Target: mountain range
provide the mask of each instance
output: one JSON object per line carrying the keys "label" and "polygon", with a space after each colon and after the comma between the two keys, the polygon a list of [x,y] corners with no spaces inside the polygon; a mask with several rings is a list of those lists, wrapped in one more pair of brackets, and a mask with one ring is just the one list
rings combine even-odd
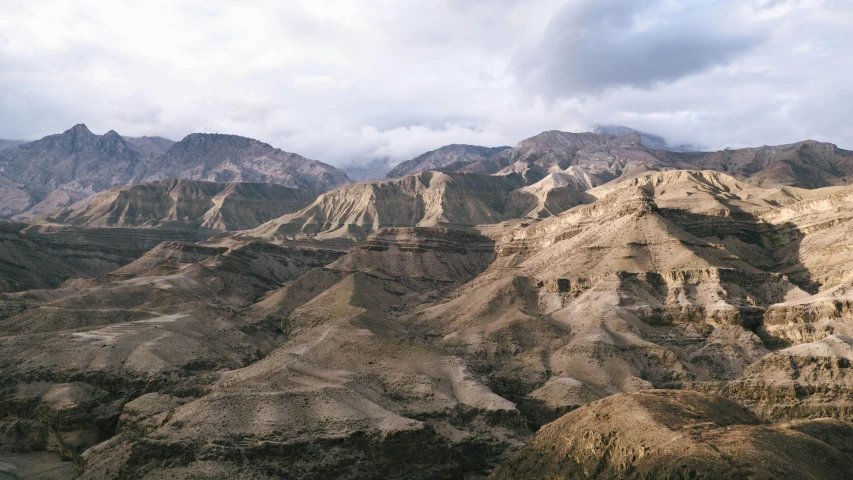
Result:
{"label": "mountain range", "polygon": [[[61,188],[91,194],[66,206],[0,223],[0,429],[0,461],[26,469],[43,468],[67,478],[638,478],[844,478],[853,467],[853,249],[848,239],[853,228],[853,152],[816,141],[715,152],[669,151],[635,131],[594,133],[544,132],[505,149],[449,145],[402,164],[403,176],[353,184],[306,159],[239,136],[192,134],[180,142],[92,135],[79,131],[51,139],[75,155],[8,164],[8,188],[46,197]],[[60,149],[19,145],[8,159]],[[81,152],[97,152],[98,163],[75,170]]]}
{"label": "mountain range", "polygon": [[270,183],[307,190],[324,191],[350,182],[345,173],[332,166],[277,149],[256,140],[232,135],[210,134],[192,134],[177,142],[157,137],[124,138],[113,130],[101,135],[94,135],[85,125],[79,124],[62,133],[0,151],[0,215],[25,217],[49,212],[58,207],[64,207],[91,195],[113,187],[172,177],[225,182],[236,181]]}

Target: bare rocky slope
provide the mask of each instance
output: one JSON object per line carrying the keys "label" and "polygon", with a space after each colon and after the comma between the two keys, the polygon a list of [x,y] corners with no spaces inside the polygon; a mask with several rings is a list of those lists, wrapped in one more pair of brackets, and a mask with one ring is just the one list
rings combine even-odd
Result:
{"label": "bare rocky slope", "polygon": [[26,223],[2,222],[3,260],[0,264],[0,292],[57,287],[67,279],[97,277],[133,261],[163,241],[198,241],[223,232],[251,228],[284,214],[298,210],[311,202],[317,193],[270,184],[222,183],[174,179],[167,179],[130,186],[116,187],[49,214],[32,217]]}
{"label": "bare rocky slope", "polygon": [[226,182],[262,182],[315,191],[326,191],[350,182],[343,172],[326,164],[277,149],[256,140],[231,135],[209,134],[191,134],[178,143],[159,137],[123,137],[114,131],[95,136],[85,125],[79,124],[64,132],[0,151],[0,216],[8,217],[16,215],[23,217],[48,213],[58,207],[64,207],[93,194],[118,186],[171,177]]}
{"label": "bare rocky slope", "polygon": [[196,133],[189,135],[169,148],[163,155],[156,158],[144,178],[150,180],[174,177],[221,182],[236,182],[272,183],[294,188],[325,192],[351,182],[343,172],[322,162],[307,159],[297,154],[286,152],[254,139],[233,135]]}
{"label": "bare rocky slope", "polygon": [[[163,239],[126,264],[54,287],[0,294],[0,376],[9,380],[0,387],[0,450],[49,450],[73,460],[82,478],[548,478],[843,478],[853,462],[850,369],[853,349],[850,289],[853,187],[842,184],[814,189],[756,181],[754,176],[678,167],[671,153],[649,150],[634,136],[562,135],[558,132],[498,154],[522,160],[488,173],[425,172],[397,179],[351,185],[323,194],[306,206],[246,231],[223,231],[209,238]],[[5,241],[59,278],[81,268],[80,255],[58,256],[63,234],[70,246],[78,228],[143,235],[147,232],[190,232],[156,227],[158,221],[172,222],[180,205],[187,219],[205,218],[209,196],[247,194],[235,188],[198,182],[176,181],[152,204],[119,195],[22,229],[11,223]],[[149,188],[123,187],[112,192],[142,192]],[[95,249],[107,251],[105,236]],[[145,227],[144,217],[161,219]]]}
{"label": "bare rocky slope", "polygon": [[523,184],[518,176],[496,176],[433,172],[424,172],[399,179],[350,185],[322,195],[304,209],[271,221],[255,229],[247,234],[270,238],[293,236],[313,236],[319,238],[333,238],[340,237],[362,240],[372,233],[386,227],[432,226],[441,223],[468,225],[499,222],[513,212],[516,201],[511,192]]}
{"label": "bare rocky slope", "polygon": [[144,153],[151,156],[165,153],[175,142],[172,140],[156,136],[144,136],[140,137],[123,137],[126,141],[140,150]]}
{"label": "bare rocky slope", "polygon": [[0,292],[17,291],[56,287],[66,280],[72,278],[86,276],[82,269],[73,265],[32,240],[20,233],[28,226],[22,223],[0,221]]}
{"label": "bare rocky slope", "polygon": [[[458,207],[465,194],[450,197],[448,192],[466,189],[470,192],[487,189],[506,197],[500,204],[488,204],[490,218],[471,212],[467,221],[455,219],[449,223],[492,223],[503,220],[546,218],[578,205],[595,201],[594,188],[614,185],[652,172],[705,169],[718,171],[745,183],[772,188],[788,186],[806,188],[847,184],[845,170],[853,167],[853,153],[828,144],[808,141],[790,145],[705,153],[657,150],[646,146],[641,135],[633,131],[621,136],[608,133],[575,133],[548,131],[519,142],[516,146],[460,167],[442,167],[443,172],[426,172],[388,181],[368,182],[329,193],[321,197],[308,209],[278,219],[257,233],[266,236],[272,235],[347,236],[361,240],[378,226],[404,226],[427,225],[441,220],[441,216],[420,212],[430,204],[437,204],[440,211],[467,208],[483,212],[480,201]],[[494,177],[511,180],[497,186]],[[470,174],[463,183],[460,179],[460,172]],[[434,187],[429,180],[434,174],[438,180]],[[405,192],[405,199],[390,191]]]}
{"label": "bare rocky slope", "polygon": [[16,214],[28,211],[32,213],[42,213],[58,206],[64,206],[97,192],[119,185],[140,181],[144,175],[146,154],[129,144],[113,130],[103,135],[94,135],[85,125],[79,124],[61,134],[51,135],[39,140],[22,144],[15,148],[0,151],[0,174],[16,184],[18,189],[28,197],[28,201],[12,213]]}
{"label": "bare rocky slope", "polygon": [[692,165],[696,168],[722,171],[755,184],[769,187],[786,185],[805,188],[816,188],[834,185],[849,185],[853,171],[853,151],[841,149],[833,144],[809,140],[786,145],[748,148],[702,153],[686,153],[674,154],[676,159]]}
{"label": "bare rocky slope", "polygon": [[55,450],[67,458],[76,458],[87,448],[114,435],[124,403],[146,393],[157,392],[166,402],[153,407],[157,409],[180,405],[215,381],[219,370],[237,368],[252,363],[269,351],[278,335],[275,328],[260,328],[254,319],[235,316],[236,311],[313,268],[330,263],[342,254],[331,250],[297,249],[254,242],[209,246],[168,241],[147,255],[98,281],[73,281],[58,289],[3,295],[3,303],[7,306],[1,318],[4,354],[0,366],[6,381],[0,389],[0,444],[3,448]]}
{"label": "bare rocky slope", "polygon": [[56,210],[47,215],[33,219],[30,223],[51,223],[90,227],[166,227],[172,224],[180,224],[181,228],[191,229],[194,225],[211,233],[252,228],[272,219],[305,207],[316,197],[317,193],[266,183],[244,183],[234,182],[224,183],[178,179],[165,179],[129,186],[118,187],[88,198],[69,207]]}
{"label": "bare rocky slope", "polygon": [[803,421],[772,425],[749,413],[737,404],[725,398],[682,391],[648,390],[632,394],[619,394],[587,405],[542,428],[528,445],[491,475],[490,479],[572,479],[576,478],[673,479],[694,478],[698,479],[845,478],[853,467],[853,423],[829,420]]}
{"label": "bare rocky slope", "polygon": [[606,133],[621,136],[632,134],[640,135],[642,144],[649,148],[657,150],[663,150],[679,152],[689,152],[702,151],[697,146],[689,144],[671,144],[664,138],[658,135],[640,131],[628,127],[617,125],[605,125],[599,124],[594,126],[592,131],[595,133]]}
{"label": "bare rocky slope", "polygon": [[417,157],[402,162],[389,171],[386,176],[390,178],[398,178],[426,171],[448,169],[455,170],[475,161],[489,157],[509,148],[510,147],[487,147],[459,144],[452,144],[425,153]]}
{"label": "bare rocky slope", "polygon": [[742,376],[730,381],[692,384],[689,388],[725,396],[742,404],[766,418],[775,419],[819,418],[826,417],[851,420],[853,416],[853,373],[850,366],[853,359],[853,337],[841,334],[834,334],[816,341],[797,345],[769,354],[747,368]]}
{"label": "bare rocky slope", "polygon": [[499,174],[514,172],[522,174],[532,182],[538,181],[549,173],[573,166],[580,167],[603,183],[644,170],[679,169],[707,169],[723,172],[750,183],[771,187],[787,185],[808,188],[815,188],[833,185],[847,185],[853,169],[853,152],[839,148],[832,144],[809,140],[787,145],[737,149],[710,152],[670,151],[647,146],[639,132],[630,132],[620,136],[609,133],[573,133],[557,131],[547,131],[520,142],[514,147],[487,158],[462,167],[459,171],[478,173]]}

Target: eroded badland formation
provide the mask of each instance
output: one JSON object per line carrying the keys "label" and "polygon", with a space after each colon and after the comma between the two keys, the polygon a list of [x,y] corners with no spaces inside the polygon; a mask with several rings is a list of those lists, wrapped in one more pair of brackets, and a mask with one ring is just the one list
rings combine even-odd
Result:
{"label": "eroded badland formation", "polygon": [[125,138],[114,132],[98,136],[82,126],[0,152],[0,272],[0,462],[19,462],[18,475],[55,461],[36,452],[51,451],[71,462],[50,464],[52,478],[408,478],[846,478],[853,468],[853,152],[810,140],[788,145],[713,152],[679,152],[649,148],[637,134],[543,132],[508,149],[450,145],[403,163],[381,181],[353,184],[340,169],[239,136],[193,134],[176,143],[155,137]]}

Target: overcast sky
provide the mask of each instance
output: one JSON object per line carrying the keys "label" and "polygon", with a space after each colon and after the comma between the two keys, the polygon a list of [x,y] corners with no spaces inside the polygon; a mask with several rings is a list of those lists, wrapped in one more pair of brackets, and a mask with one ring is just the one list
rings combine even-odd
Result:
{"label": "overcast sky", "polygon": [[449,143],[508,145],[545,130],[586,131],[594,123],[619,124],[663,135],[673,142],[691,142],[715,148],[787,143],[808,138],[829,141],[853,150],[853,0],[454,0],[242,1],[214,0],[81,1],[0,0],[0,138],[35,139],[85,122],[96,134],[113,129],[124,135],[159,135],[178,140],[190,132],[234,133],[259,139],[286,150],[338,165],[381,157],[396,162]]}

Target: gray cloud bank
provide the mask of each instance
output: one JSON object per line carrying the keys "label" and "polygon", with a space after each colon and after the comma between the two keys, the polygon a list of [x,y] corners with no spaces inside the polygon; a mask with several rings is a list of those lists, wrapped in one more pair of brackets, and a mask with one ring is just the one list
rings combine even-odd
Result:
{"label": "gray cloud bank", "polygon": [[727,29],[721,6],[687,1],[676,4],[652,0],[577,0],[566,4],[553,18],[540,41],[517,57],[513,67],[515,75],[533,88],[550,97],[569,96],[590,93],[599,93],[614,87],[624,86],[648,88],[728,63],[732,59],[759,44],[765,37],[758,32],[744,32]]}
{"label": "gray cloud bank", "polygon": [[98,133],[113,129],[127,135],[163,135],[177,140],[190,132],[225,132],[255,137],[284,149],[339,165],[387,160],[391,164],[452,142],[492,146],[510,144],[546,129],[587,130],[594,124],[618,124],[664,135],[673,143],[694,143],[713,147],[776,144],[814,138],[853,148],[853,114],[850,110],[853,32],[853,2],[839,0],[587,0],[397,2],[384,0],[314,2],[310,0],[241,2],[186,0],[180,2],[5,0],[0,7],[0,138],[37,138],[82,122]]}

